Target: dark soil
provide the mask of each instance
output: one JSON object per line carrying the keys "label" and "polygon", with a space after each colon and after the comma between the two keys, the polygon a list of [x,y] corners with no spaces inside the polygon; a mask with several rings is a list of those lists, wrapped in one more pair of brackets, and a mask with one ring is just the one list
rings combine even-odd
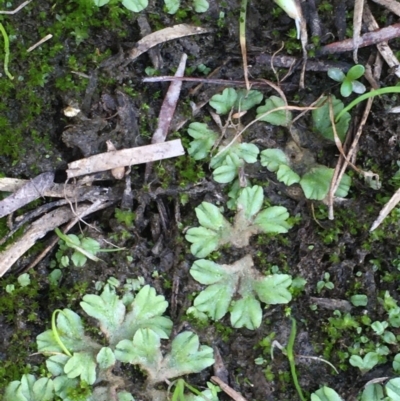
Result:
{"label": "dark soil", "polygon": [[[391,345],[387,360],[364,376],[347,362],[358,336],[355,327],[336,329],[331,318],[350,313],[357,322],[365,314],[373,321],[387,318],[379,300],[387,290],[397,300],[399,273],[398,219],[393,214],[372,235],[368,230],[385,202],[397,188],[390,180],[398,169],[398,118],[396,114],[385,114],[385,110],[397,104],[395,97],[383,96],[375,101],[361,139],[356,162],[358,168],[378,173],[383,183],[381,190],[372,190],[357,173],[352,172],[353,184],[347,200],[335,209],[335,220],[328,220],[326,205],[297,197],[276,181],[276,176],[258,164],[246,171],[248,180],[264,187],[264,193],[270,205],[284,205],[295,219],[294,227],[284,236],[253,236],[250,246],[244,250],[225,248],[218,255],[223,263],[232,262],[249,253],[260,271],[271,272],[276,265],[280,271],[306,280],[306,284],[289,305],[267,307],[261,328],[254,331],[230,328],[229,316],[205,329],[190,323],[202,342],[218,349],[228,373],[228,384],[249,400],[296,400],[298,396],[292,382],[287,358],[276,348],[271,361],[267,335],[286,346],[291,326],[290,314],[299,322],[294,352],[298,355],[324,358],[335,366],[339,373],[318,359],[296,358],[299,380],[304,392],[309,394],[323,385],[331,386],[346,400],[354,399],[368,380],[384,376],[394,376],[391,365],[397,346]],[[149,144],[157,123],[157,117],[169,83],[142,83],[146,68],[153,66],[148,51],[132,63],[124,63],[125,53],[142,37],[135,15],[114,2],[99,9],[92,7],[89,0],[73,0],[62,2],[35,0],[17,14],[0,18],[11,39],[9,68],[15,79],[11,82],[4,74],[0,81],[0,173],[5,177],[32,178],[40,173],[57,170],[61,178],[68,162],[107,150],[104,142],[111,138],[118,149]],[[94,282],[114,277],[121,281],[141,276],[170,302],[169,312],[176,331],[187,318],[185,312],[191,304],[192,295],[202,288],[188,273],[194,260],[183,234],[185,228],[197,224],[194,210],[203,200],[224,205],[228,199],[224,186],[214,182],[207,163],[195,162],[188,156],[155,163],[148,185],[144,184],[144,166],[132,167],[133,211],[136,217],[134,224],[127,227],[115,218],[115,209],[122,206],[118,203],[86,220],[98,230],[82,226],[73,228],[99,240],[107,239],[127,251],[102,255],[103,263],[88,262],[83,268],[65,268],[60,288],[51,287],[47,279],[56,251],[50,253],[31,273],[34,284],[31,289],[9,294],[5,291],[6,284],[15,284],[18,276],[50,238],[45,238],[0,281],[0,366],[0,387],[28,372],[38,373],[35,367],[44,362],[41,356],[33,356],[36,336],[49,327],[53,309],[68,307],[80,312],[79,301],[86,292],[95,293]],[[145,12],[152,31],[184,22],[212,28],[213,33],[193,36],[167,42],[155,48],[159,75],[173,75],[183,52],[189,55],[190,76],[205,77],[194,68],[203,64],[212,70],[220,68],[213,78],[244,81],[238,34],[239,2],[211,2],[206,14],[195,14],[185,1],[181,8],[185,11],[174,17],[163,12],[161,2],[153,2]],[[264,56],[274,54],[285,43],[278,56],[302,57],[300,42],[291,37],[295,24],[272,1],[257,0],[248,5],[247,38],[250,79],[277,80]],[[339,87],[322,71],[305,71],[305,89],[299,88],[301,67],[300,63],[280,85],[290,104],[302,106],[312,104],[322,93],[332,93],[339,97]],[[344,38],[342,33],[352,29],[352,4],[338,0],[333,8],[323,0],[314,2],[320,18],[320,45]],[[198,104],[224,88],[214,84],[205,85],[193,96],[194,83],[184,83],[173,124],[176,128],[189,119],[171,138],[182,138],[184,145],[188,145],[187,124],[192,121],[211,121],[207,107],[192,118],[189,101]],[[284,129],[258,123],[243,135],[246,141],[256,143],[261,148],[284,147],[291,135]],[[301,124],[306,146],[321,164],[335,167],[338,150],[311,134],[307,116]],[[334,57],[322,56],[314,60],[322,63],[354,65],[349,52]],[[201,374],[188,377],[187,381],[202,388],[213,373],[210,369]],[[348,301],[353,294],[367,294],[369,303],[366,308],[352,306]],[[317,293],[317,285],[328,271],[335,288]],[[24,50],[49,32],[54,38],[29,54]],[[66,118],[62,112],[68,106],[80,107],[85,118]],[[381,81],[382,86],[396,85],[396,78],[385,66]],[[359,50],[359,63],[364,65],[377,49],[371,47]],[[377,19],[389,25],[394,17],[377,8],[372,10]],[[112,187],[123,186],[108,175],[100,184]],[[281,80],[289,70],[277,67],[277,73]],[[1,219],[0,233],[6,235],[6,219]],[[253,120],[254,113],[244,116],[243,125]],[[393,51],[400,50],[399,40],[392,40]],[[134,394],[133,383],[144,379],[139,375],[128,389]],[[364,334],[373,339],[372,331],[366,327]],[[255,364],[254,359],[264,357],[263,365]],[[264,87],[265,96],[274,93]],[[9,2],[0,2],[1,10]],[[354,120],[359,111],[352,110]]]}

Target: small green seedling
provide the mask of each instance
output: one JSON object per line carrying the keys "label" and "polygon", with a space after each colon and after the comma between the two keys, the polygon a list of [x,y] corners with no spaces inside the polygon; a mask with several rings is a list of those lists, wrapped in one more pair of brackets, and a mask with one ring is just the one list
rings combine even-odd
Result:
{"label": "small green seedling", "polygon": [[317,282],[317,292],[319,293],[325,288],[331,290],[334,288],[334,284],[330,281],[330,275],[327,271],[326,273],[325,271],[323,280]]}
{"label": "small green seedling", "polygon": [[[85,265],[87,259],[97,262],[102,260],[96,256],[97,253],[104,252],[116,252],[124,250],[126,248],[106,249],[101,249],[99,242],[89,237],[79,237],[73,234],[65,234],[61,232],[62,231],[57,228],[56,227],[55,232],[58,236],[64,243],[60,247],[63,251],[69,248],[75,250],[71,257],[72,261],[76,267],[81,267]],[[69,266],[69,257],[66,255],[58,255],[58,259],[60,260],[60,264],[64,267]]]}
{"label": "small green seedling", "polygon": [[351,67],[347,74],[344,74],[343,71],[338,68],[330,68],[328,71],[328,76],[332,79],[338,82],[341,82],[340,92],[343,97],[348,97],[353,92],[358,94],[362,94],[366,91],[366,87],[360,82],[357,80],[364,75],[365,70],[364,66],[360,65],[356,65]]}

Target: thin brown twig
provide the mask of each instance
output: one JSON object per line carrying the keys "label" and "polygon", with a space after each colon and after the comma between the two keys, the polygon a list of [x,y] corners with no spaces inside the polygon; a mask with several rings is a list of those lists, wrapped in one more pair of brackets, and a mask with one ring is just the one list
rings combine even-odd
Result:
{"label": "thin brown twig", "polygon": [[[371,98],[367,101],[361,121],[357,129],[357,132],[355,136],[347,153],[346,159],[343,158],[342,155],[339,157],[338,162],[336,166],[334,176],[336,175],[336,180],[334,184],[335,185],[331,185],[329,196],[335,193],[347,168],[348,164],[347,160],[351,159],[353,154],[355,153],[356,147],[362,134],[364,126],[369,115],[373,100],[373,98]],[[334,218],[333,213],[333,208],[329,210],[329,219],[331,220]],[[338,172],[337,174],[336,169]]]}
{"label": "thin brown twig", "polygon": [[216,384],[229,396],[234,400],[237,401],[247,401],[241,394],[233,389],[219,378],[216,376],[211,376],[211,381]]}
{"label": "thin brown twig", "polygon": [[[359,48],[370,46],[378,43],[394,39],[400,37],[400,23],[397,23],[390,26],[372,32],[368,32],[360,36]],[[341,41],[332,43],[328,45],[324,46],[317,51],[317,55],[324,55],[329,54],[340,53],[354,50],[354,44],[353,39],[348,39]]]}
{"label": "thin brown twig", "polygon": [[16,14],[18,12],[32,1],[33,0],[27,0],[19,6],[18,7],[11,11],[6,11],[0,10],[0,14],[4,14],[11,15]]}

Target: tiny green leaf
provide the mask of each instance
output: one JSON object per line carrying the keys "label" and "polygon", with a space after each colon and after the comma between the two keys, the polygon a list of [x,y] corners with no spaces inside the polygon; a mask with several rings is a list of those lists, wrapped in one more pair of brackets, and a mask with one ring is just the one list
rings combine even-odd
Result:
{"label": "tiny green leaf", "polygon": [[221,319],[227,312],[233,295],[235,290],[232,284],[230,286],[232,279],[227,282],[214,284],[209,286],[204,290],[196,297],[194,301],[194,305],[196,309],[207,314],[209,316],[216,321]]}
{"label": "tiny green leaf", "polygon": [[244,215],[247,220],[251,220],[261,209],[263,202],[264,197],[263,193],[263,189],[259,186],[255,186],[251,187],[247,187],[243,190],[238,198],[237,202],[238,208],[243,209]]}
{"label": "tiny green leaf", "polygon": [[92,354],[87,352],[77,352],[68,360],[64,367],[64,371],[68,378],[75,378],[80,377],[80,379],[90,384],[94,383],[96,379],[96,363],[94,359]]}
{"label": "tiny green leaf", "polygon": [[64,354],[56,354],[58,355],[53,355],[49,357],[46,361],[46,366],[50,373],[55,376],[58,376],[64,373],[64,367],[70,357]]}
{"label": "tiny green leaf", "polygon": [[129,10],[137,13],[141,11],[146,8],[147,8],[148,4],[148,0],[122,0],[122,4]]}
{"label": "tiny green leaf", "polygon": [[[57,321],[56,325],[58,334],[63,345],[71,352],[91,349],[96,350],[101,348],[89,337],[85,336],[82,322],[80,317],[76,313],[69,309],[63,309],[62,312],[57,315]],[[55,337],[53,330],[47,330],[37,336],[36,342],[37,340],[38,351],[42,353],[51,352],[63,352],[58,342]]]}
{"label": "tiny green leaf", "polygon": [[352,91],[355,93],[359,94],[363,94],[366,90],[366,89],[365,85],[360,82],[356,80],[354,81],[352,81]]}
{"label": "tiny green leaf", "polygon": [[262,310],[260,304],[261,303],[252,296],[248,296],[248,297],[235,301],[233,307],[231,311],[231,315],[230,319],[231,323],[234,328],[238,328],[245,327],[250,330],[254,330],[260,327],[262,319]]}
{"label": "tiny green leaf", "polygon": [[[303,176],[300,181],[301,186],[307,199],[311,199],[320,200],[324,199],[327,195],[329,191],[330,184],[333,176],[333,170],[325,166],[318,166],[311,169],[305,174]],[[344,175],[335,194],[335,196],[343,197],[347,196],[351,183],[351,179],[348,175]]]}
{"label": "tiny green leaf", "polygon": [[179,10],[180,4],[180,0],[164,0],[164,3],[166,7],[168,15],[169,14],[174,14]]}
{"label": "tiny green leaf", "polygon": [[197,13],[202,13],[206,12],[209,8],[209,4],[207,0],[194,0],[193,2],[194,8]]}
{"label": "tiny green leaf", "polygon": [[195,280],[202,284],[207,285],[213,284],[222,280],[225,281],[227,274],[225,270],[221,266],[214,262],[208,260],[202,259],[198,259],[200,260],[195,261],[190,270],[190,273]]}
{"label": "tiny green leaf", "polygon": [[31,281],[30,280],[30,275],[28,273],[24,273],[19,276],[18,279],[17,279],[21,287],[25,287],[29,285]]}
{"label": "tiny green leaf", "polygon": [[213,178],[216,182],[224,184],[232,181],[237,177],[239,168],[233,161],[229,154],[225,160],[225,163],[214,170],[213,174]]}
{"label": "tiny green leaf", "polygon": [[345,78],[341,85],[340,90],[340,92],[341,96],[346,97],[350,96],[352,92],[353,88],[353,84],[352,81],[347,78]]}
{"label": "tiny green leaf", "polygon": [[391,401],[400,401],[400,378],[395,378],[388,381],[385,386],[385,389],[388,396]]}
{"label": "tiny green leaf", "polygon": [[259,148],[256,145],[247,143],[241,143],[239,146],[238,152],[238,156],[248,163],[256,163],[259,152]]}
{"label": "tiny green leaf", "polygon": [[76,251],[71,255],[71,259],[73,263],[76,267],[82,267],[86,264],[87,260],[87,258],[85,255],[78,251]]}
{"label": "tiny green leaf", "polygon": [[160,349],[160,338],[152,329],[139,329],[135,334],[132,341],[126,340],[120,341],[116,346],[115,355],[117,359],[125,363],[138,364],[150,374],[150,376],[154,376],[154,371],[156,371],[162,360],[162,355]]}
{"label": "tiny green leaf", "polygon": [[329,387],[325,386],[323,386],[323,387],[316,391],[315,393],[311,394],[311,401],[343,401],[341,397],[336,393],[336,391]]}
{"label": "tiny green leaf", "polygon": [[85,249],[88,252],[94,255],[100,251],[100,243],[92,238],[88,237],[84,237],[81,241],[81,247]]}
{"label": "tiny green leaf", "polygon": [[276,172],[281,165],[288,165],[288,160],[286,155],[284,151],[280,149],[266,149],[261,152],[261,164],[262,166],[266,166],[268,170],[272,172]]}
{"label": "tiny green leaf", "polygon": [[343,72],[343,71],[338,68],[330,68],[328,71],[328,76],[332,79],[338,82],[343,82],[346,76]]}
{"label": "tiny green leaf", "polygon": [[[333,130],[330,117],[328,96],[324,96],[319,102],[316,106],[321,106],[316,109],[312,110],[312,117],[315,129],[319,133],[324,137],[332,141],[334,140]],[[350,120],[350,114],[346,112],[336,124],[337,133],[342,142],[344,141],[348,128]],[[332,95],[332,103],[334,118],[343,110],[344,106],[343,102]]]}
{"label": "tiny green leaf", "polygon": [[238,96],[235,103],[235,106],[234,106],[236,110],[245,111],[249,110],[260,103],[262,103],[261,102],[263,98],[263,94],[260,92],[256,90],[250,90],[248,93],[246,89],[241,89],[237,91]]}
{"label": "tiny green leaf", "polygon": [[400,353],[396,354],[393,360],[392,367],[393,365],[393,370],[397,373],[399,373],[400,371],[400,354],[398,354]]}
{"label": "tiny green leaf", "polygon": [[257,118],[261,121],[265,121],[273,125],[284,126],[288,126],[292,119],[292,112],[283,109],[276,111],[271,111],[277,108],[286,106],[285,102],[280,97],[272,96],[266,100],[265,105],[257,108]]}
{"label": "tiny green leaf", "polygon": [[212,97],[209,103],[216,111],[219,114],[223,115],[229,113],[233,107],[238,97],[237,92],[232,88],[227,88],[223,90],[222,94],[217,94]]}
{"label": "tiny green leaf", "polygon": [[280,274],[275,274],[266,277],[256,282],[254,288],[256,292],[261,301],[270,304],[282,304],[290,302],[292,298],[290,291],[288,289],[292,283],[292,279],[290,275]]}
{"label": "tiny green leaf", "polygon": [[261,325],[262,312],[259,300],[271,304],[288,303],[291,299],[291,294],[288,289],[292,281],[290,276],[278,274],[265,277],[254,268],[252,258],[248,255],[230,265],[219,265],[213,262],[204,260],[195,262],[190,271],[192,277],[204,284],[212,283],[195,298],[194,305],[195,311],[205,313],[214,320],[219,320],[231,309],[231,323],[235,328],[246,327],[250,329],[256,329]]}
{"label": "tiny green leaf", "polygon": [[363,392],[361,397],[361,401],[382,401],[384,398],[384,394],[382,385],[378,384],[367,384]]}
{"label": "tiny green leaf", "polygon": [[217,232],[207,229],[203,227],[195,227],[189,229],[186,233],[185,237],[187,241],[192,243],[190,249],[192,254],[197,257],[201,258],[205,257],[217,249],[218,249],[219,245],[220,236]]}
{"label": "tiny green leaf", "polygon": [[188,129],[188,133],[194,140],[190,142],[190,146],[187,152],[196,160],[200,160],[206,158],[219,135],[210,129],[209,129],[207,125],[203,123],[194,122],[189,125]]}
{"label": "tiny green leaf", "polygon": [[301,177],[296,173],[288,166],[284,164],[281,164],[278,169],[277,174],[277,179],[281,182],[283,182],[286,186],[290,186],[296,183],[300,183]]}
{"label": "tiny green leaf", "polygon": [[368,298],[366,295],[362,294],[358,294],[351,296],[350,300],[353,305],[356,306],[366,306],[368,302]]}
{"label": "tiny green leaf", "polygon": [[68,397],[71,391],[72,390],[77,389],[79,386],[79,380],[75,378],[76,379],[71,379],[66,376],[66,375],[62,375],[57,377],[52,381],[54,382],[54,386],[55,394],[63,400],[68,400]]}
{"label": "tiny green leaf", "polygon": [[281,206],[274,206],[263,210],[258,214],[254,221],[254,225],[260,227],[263,232],[270,233],[286,233],[292,226],[286,221],[289,217],[289,213],[288,213],[286,208]]}
{"label": "tiny green leaf", "polygon": [[214,230],[219,230],[223,228],[227,223],[225,219],[219,209],[219,208],[212,204],[207,202],[203,202],[195,209],[196,215],[200,224],[204,227]]}
{"label": "tiny green leaf", "polygon": [[99,365],[101,369],[105,370],[115,365],[115,356],[111,348],[107,347],[103,347],[99,352],[96,357],[96,360]]}
{"label": "tiny green leaf", "polygon": [[346,76],[350,81],[353,81],[358,79],[364,75],[365,71],[365,70],[364,66],[357,64],[359,65],[353,65],[355,66],[351,67]]}
{"label": "tiny green leaf", "polygon": [[125,306],[121,300],[119,299],[114,290],[111,289],[110,286],[106,286],[100,296],[92,294],[88,294],[83,297],[83,301],[80,304],[83,310],[89,315],[97,319],[100,323],[100,327],[102,331],[110,340],[111,345],[114,341],[113,338],[114,334],[121,325],[125,316]]}
{"label": "tiny green leaf", "polygon": [[172,342],[170,354],[166,355],[163,362],[163,374],[158,379],[171,378],[191,373],[198,373],[214,363],[213,352],[212,348],[200,344],[198,336],[191,332],[187,331],[177,335]]}

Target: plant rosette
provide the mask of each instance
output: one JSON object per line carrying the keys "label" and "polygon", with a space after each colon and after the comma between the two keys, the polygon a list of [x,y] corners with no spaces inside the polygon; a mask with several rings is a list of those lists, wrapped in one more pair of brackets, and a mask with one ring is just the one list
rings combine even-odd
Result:
{"label": "plant rosette", "polygon": [[343,71],[338,68],[330,68],[328,71],[328,76],[332,79],[336,81],[341,83],[340,92],[343,97],[348,97],[353,92],[358,94],[362,94],[366,91],[366,87],[360,82],[357,80],[364,75],[365,70],[364,66],[360,65],[355,65],[351,67],[347,74],[344,74]]}
{"label": "plant rosette", "polygon": [[198,315],[198,312],[204,313],[216,321],[222,319],[229,310],[231,325],[235,328],[245,327],[251,330],[260,327],[262,319],[262,310],[260,301],[268,305],[283,304],[289,303],[292,297],[289,288],[292,282],[291,276],[286,274],[274,274],[266,276],[260,273],[254,266],[251,256],[247,256],[230,265],[221,265],[211,261],[203,259],[197,260],[190,269],[190,273],[195,280],[202,284],[207,286],[195,299],[192,307],[188,309],[188,314]]}
{"label": "plant rosette", "polygon": [[172,328],[172,321],[163,315],[169,304],[162,295],[156,295],[155,289],[146,285],[134,296],[129,290],[122,299],[117,296],[113,287],[106,283],[101,295],[89,294],[85,295],[80,305],[87,314],[98,321],[100,330],[105,339],[99,343],[86,334],[81,317],[70,309],[57,310],[53,313],[52,328],[37,336],[38,351],[47,357],[46,366],[53,378],[46,377],[37,379],[32,375],[24,375],[20,381],[11,382],[6,389],[4,401],[52,401],[56,395],[64,401],[72,401],[77,393],[82,401],[110,401],[110,394],[118,395],[118,401],[134,401],[133,395],[125,391],[115,391],[123,386],[124,380],[112,372],[117,361],[137,365],[147,374],[146,389],[150,399],[167,399],[167,394],[153,388],[158,383],[187,374],[200,372],[214,363],[212,348],[200,344],[198,336],[194,333],[186,331],[179,334],[172,340],[169,353],[163,352],[162,340],[168,339]]}
{"label": "plant rosette", "polygon": [[264,199],[263,189],[258,186],[243,188],[237,201],[237,211],[233,225],[227,221],[217,206],[207,202],[202,202],[200,206],[195,209],[196,215],[201,226],[188,229],[184,238],[192,244],[190,249],[193,255],[199,258],[205,257],[225,244],[231,244],[239,248],[243,248],[249,244],[249,240],[252,235],[259,233],[286,233],[292,227],[287,221],[289,214],[286,208],[281,206],[274,206],[261,210]]}

